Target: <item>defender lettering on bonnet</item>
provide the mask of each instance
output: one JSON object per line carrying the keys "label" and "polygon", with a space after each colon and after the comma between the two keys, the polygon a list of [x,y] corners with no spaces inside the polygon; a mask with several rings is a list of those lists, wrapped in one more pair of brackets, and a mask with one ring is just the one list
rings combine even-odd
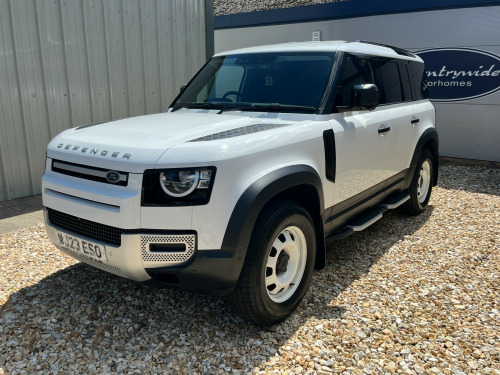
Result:
{"label": "defender lettering on bonnet", "polygon": [[[76,151],[80,150],[81,153],[87,153],[93,155],[107,156],[110,152],[107,150],[101,150],[94,148],[91,149],[90,152],[86,152],[90,149],[88,147],[84,147],[80,149],[80,146],[76,145],[74,146],[70,144],[65,145],[61,143],[57,145],[57,148],[60,149],[65,148],[63,149],[77,152]],[[133,156],[129,153],[123,153],[116,151],[111,153],[109,156],[115,158],[117,158],[120,154],[122,159],[129,159]]]}

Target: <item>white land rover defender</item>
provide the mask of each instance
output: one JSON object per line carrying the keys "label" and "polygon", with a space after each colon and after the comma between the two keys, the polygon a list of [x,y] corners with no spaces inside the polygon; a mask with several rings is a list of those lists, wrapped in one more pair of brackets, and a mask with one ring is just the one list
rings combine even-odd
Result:
{"label": "white land rover defender", "polygon": [[306,292],[314,269],[322,269],[325,261],[325,241],[346,236],[369,226],[390,209],[399,207],[409,214],[419,214],[425,209],[437,180],[438,138],[435,128],[435,109],[426,96],[423,61],[409,51],[373,43],[333,41],[295,43],[248,48],[215,55],[184,88],[165,113],[125,119],[97,125],[82,126],[62,132],[48,146],[43,192],[48,237],[59,249],[84,262],[111,273],[157,287],[176,287],[191,291],[226,296],[235,310],[251,321],[260,324],[271,324],[284,319],[294,311]]}

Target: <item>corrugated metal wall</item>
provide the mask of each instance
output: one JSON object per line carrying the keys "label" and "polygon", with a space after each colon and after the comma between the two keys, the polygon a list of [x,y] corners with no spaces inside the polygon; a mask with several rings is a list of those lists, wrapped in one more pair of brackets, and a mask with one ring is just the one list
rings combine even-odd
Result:
{"label": "corrugated metal wall", "polygon": [[206,61],[206,25],[205,0],[0,0],[0,201],[40,193],[46,147],[51,138],[63,130],[71,127],[149,113],[156,113],[165,110],[181,87]]}

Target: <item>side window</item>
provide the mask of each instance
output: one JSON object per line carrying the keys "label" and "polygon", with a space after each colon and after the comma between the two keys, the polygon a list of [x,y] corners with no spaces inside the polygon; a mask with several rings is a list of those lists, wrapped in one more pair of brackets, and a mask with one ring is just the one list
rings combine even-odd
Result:
{"label": "side window", "polygon": [[413,89],[415,100],[427,99],[429,97],[427,87],[425,83],[424,70],[424,64],[416,61],[410,61],[411,78]]}
{"label": "side window", "polygon": [[398,64],[396,61],[386,60],[380,60],[380,76],[382,83],[382,88],[381,103],[388,104],[394,103],[398,103],[403,101],[403,96],[400,77]]}
{"label": "side window", "polygon": [[408,63],[404,61],[400,61],[399,64],[399,68],[401,79],[402,86],[403,90],[404,100],[406,102],[412,101],[412,90],[410,82],[409,65]]}
{"label": "side window", "polygon": [[375,78],[373,66],[373,62],[371,60],[354,57],[348,57],[344,62],[342,76],[337,87],[334,103],[335,106],[344,107],[352,106],[353,90],[354,85],[369,83],[375,83]]}

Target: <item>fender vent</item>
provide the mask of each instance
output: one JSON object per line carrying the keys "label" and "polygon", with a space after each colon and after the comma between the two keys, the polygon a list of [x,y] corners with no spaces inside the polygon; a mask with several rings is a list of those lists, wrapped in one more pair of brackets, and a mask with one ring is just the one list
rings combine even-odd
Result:
{"label": "fender vent", "polygon": [[222,139],[229,138],[251,134],[264,131],[291,125],[289,124],[256,124],[238,128],[229,130],[198,138],[197,138],[189,142],[209,141],[218,140]]}
{"label": "fender vent", "polygon": [[323,135],[325,156],[325,172],[326,176],[329,181],[335,182],[336,168],[336,153],[335,144],[334,133],[332,129],[324,131]]}

